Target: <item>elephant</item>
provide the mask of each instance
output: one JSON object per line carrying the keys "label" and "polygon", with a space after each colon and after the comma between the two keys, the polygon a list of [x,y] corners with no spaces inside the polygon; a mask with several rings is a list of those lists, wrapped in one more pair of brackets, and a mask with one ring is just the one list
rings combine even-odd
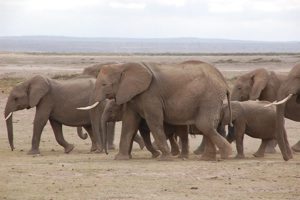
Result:
{"label": "elephant", "polygon": [[[36,107],[36,111],[33,126],[32,148],[27,154],[38,154],[40,153],[39,149],[40,139],[43,129],[47,122],[49,120],[57,142],[64,147],[65,153],[73,151],[74,145],[70,144],[63,138],[62,125],[78,127],[83,126],[88,133],[91,139],[92,143],[91,151],[101,151],[102,147],[98,138],[93,134],[89,112],[82,112],[75,109],[78,107],[88,104],[92,89],[94,88],[95,80],[94,78],[79,78],[61,81],[54,80],[40,75],[37,75],[17,85],[11,90],[5,108],[5,116],[9,141],[10,146],[12,151],[14,149],[13,138],[12,114],[16,111]],[[78,130],[78,134],[85,138],[84,134]]]}
{"label": "elephant", "polygon": [[201,158],[207,160],[216,160],[216,150],[215,145],[219,148],[222,159],[227,159],[232,152],[231,145],[221,136],[216,131],[223,102],[226,96],[230,106],[230,91],[225,79],[221,73],[213,66],[205,62],[192,60],[177,64],[141,63],[129,63],[105,65],[101,70],[97,78],[95,88],[93,94],[93,104],[86,108],[91,109],[96,108],[98,104],[106,99],[116,99],[117,105],[126,104],[124,107],[125,111],[123,115],[122,122],[123,122],[118,154],[115,157],[115,159],[130,159],[129,153],[132,139],[138,128],[141,118],[145,119],[153,135],[159,149],[162,153],[160,160],[170,160],[171,156],[164,131],[164,122],[174,125],[195,125],[199,131],[203,132],[206,143],[205,151]]}
{"label": "elephant", "polygon": [[[264,155],[267,143],[271,140],[276,139],[275,135],[276,115],[276,106],[264,107],[271,102],[265,101],[255,101],[249,100],[247,101],[231,101],[232,111],[232,121],[235,133],[233,134],[229,133],[227,136],[227,139],[230,143],[234,140],[236,140],[236,145],[237,153],[236,158],[245,158],[243,147],[243,142],[244,134],[254,138],[258,138],[262,139],[262,143],[256,153],[252,154],[256,157],[263,157]],[[230,122],[228,110],[228,105],[224,104],[221,115],[220,126],[223,127],[229,124]]]}
{"label": "elephant", "polygon": [[[286,80],[282,83],[277,93],[277,100],[271,104],[276,105],[276,135],[281,152],[282,152],[283,158],[286,161],[293,158],[293,154],[288,141],[286,132],[284,128],[284,117],[285,117],[294,121],[300,122],[300,64],[298,64],[292,68],[289,73]],[[300,152],[300,140],[291,148],[296,152]]]}
{"label": "elephant", "polygon": [[[259,68],[242,75],[238,77],[233,87],[232,91],[232,95],[231,97],[232,101],[242,101],[253,100],[268,101],[272,102],[276,100],[277,92],[280,86],[287,77],[286,75],[277,74],[272,71],[268,71],[263,68]],[[269,140],[266,150],[266,153],[276,153],[275,147],[277,143],[276,140]]]}
{"label": "elephant", "polygon": [[[178,155],[180,151],[177,143],[174,136],[179,136],[181,140],[182,144],[182,148],[181,152],[179,156],[181,158],[188,158],[188,131],[187,126],[183,125],[171,125],[164,123],[164,130],[168,139],[169,139],[171,146],[171,152],[173,156]],[[106,144],[107,132],[107,128],[106,124],[109,122],[122,121],[123,113],[124,112],[123,105],[118,105],[115,100],[109,100],[106,104],[101,118],[101,122],[102,132],[104,135],[104,140]],[[145,143],[146,148],[152,155],[152,159],[157,157],[161,154],[153,146],[151,142],[150,135],[150,130],[145,119],[141,119],[139,124],[138,129]],[[134,138],[135,142],[137,140],[135,134]]]}

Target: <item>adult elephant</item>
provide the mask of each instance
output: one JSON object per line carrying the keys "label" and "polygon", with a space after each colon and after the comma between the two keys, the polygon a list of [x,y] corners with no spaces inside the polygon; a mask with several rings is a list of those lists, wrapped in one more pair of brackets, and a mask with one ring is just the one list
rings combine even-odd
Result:
{"label": "adult elephant", "polygon": [[[277,93],[277,102],[271,103],[277,105],[276,110],[276,116],[277,114],[276,123],[276,133],[278,144],[283,155],[284,160],[288,160],[292,158],[292,152],[289,145],[286,132],[284,128],[284,117],[295,121],[300,122],[300,68],[300,64],[299,64],[292,68],[288,75],[286,80],[282,84],[279,89]],[[300,152],[300,140],[292,148],[295,152]]]}
{"label": "adult elephant", "polygon": [[[59,81],[38,75],[37,75],[15,86],[11,91],[7,101],[4,114],[5,116],[9,141],[10,146],[12,151],[14,149],[13,138],[12,114],[16,111],[36,107],[36,111],[33,126],[32,148],[27,154],[38,154],[40,153],[39,149],[40,139],[42,131],[48,120],[49,120],[56,139],[59,144],[64,147],[66,154],[73,150],[74,145],[70,144],[64,139],[62,129],[62,124],[69,126],[80,127],[80,126],[84,127],[90,136],[92,143],[91,151],[102,151],[101,141],[93,134],[89,112],[84,112],[76,110],[77,107],[85,105],[89,103],[90,96],[95,84],[95,78],[78,78],[69,80]],[[95,110],[93,111],[98,114],[99,111]],[[79,135],[83,133],[78,132]],[[86,137],[83,134],[82,137]]]}
{"label": "adult elephant", "polygon": [[94,94],[94,105],[88,108],[95,107],[106,98],[112,99],[116,99],[117,105],[126,104],[123,119],[123,123],[119,148],[119,152],[115,158],[118,159],[129,159],[130,146],[133,136],[136,132],[141,118],[145,119],[152,133],[160,151],[162,152],[161,159],[170,159],[170,151],[167,144],[163,124],[164,122],[175,125],[186,125],[195,124],[198,129],[203,132],[207,142],[206,148],[202,158],[209,159],[216,159],[216,151],[215,144],[220,150],[221,158],[227,159],[231,153],[231,145],[222,137],[216,131],[224,98],[230,99],[230,94],[228,86],[222,74],[214,67],[209,64],[199,61],[188,61],[180,64],[136,63],[132,63],[107,65],[102,68],[97,78]]}

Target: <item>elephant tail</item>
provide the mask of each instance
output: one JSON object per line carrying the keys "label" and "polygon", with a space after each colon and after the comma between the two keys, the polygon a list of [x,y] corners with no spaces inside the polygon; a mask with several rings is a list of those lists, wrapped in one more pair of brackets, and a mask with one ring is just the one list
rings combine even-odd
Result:
{"label": "elephant tail", "polygon": [[88,138],[88,137],[87,133],[83,133],[82,127],[77,127],[77,133],[80,138],[84,140]]}
{"label": "elephant tail", "polygon": [[232,115],[231,100],[231,95],[229,91],[227,89],[226,97],[227,95],[228,106],[230,118],[229,125],[231,127],[233,127],[232,119]]}

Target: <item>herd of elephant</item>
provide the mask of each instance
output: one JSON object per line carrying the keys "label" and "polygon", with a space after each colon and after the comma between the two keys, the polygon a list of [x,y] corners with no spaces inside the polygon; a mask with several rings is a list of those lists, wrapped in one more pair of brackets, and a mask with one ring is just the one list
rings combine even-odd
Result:
{"label": "herd of elephant", "polygon": [[[221,159],[228,159],[232,152],[230,143],[236,139],[237,158],[244,158],[243,143],[244,134],[261,139],[261,144],[254,156],[261,157],[267,152],[274,152],[277,142],[285,161],[293,158],[293,151],[300,152],[300,141],[290,148],[284,125],[284,118],[300,122],[300,65],[296,65],[288,75],[280,75],[262,68],[247,73],[238,77],[231,91],[224,77],[218,69],[206,62],[192,60],[174,64],[150,63],[119,63],[115,62],[100,64],[85,68],[82,74],[69,80],[55,80],[38,75],[16,85],[11,91],[5,107],[5,117],[10,147],[14,150],[12,115],[15,111],[36,107],[36,111],[33,126],[32,148],[27,154],[40,154],[39,147],[41,135],[44,127],[49,120],[57,141],[64,149],[67,154],[75,147],[63,138],[62,125],[77,127],[78,135],[83,139],[87,138],[82,129],[86,130],[92,142],[91,151],[102,152],[114,148],[113,142],[115,122],[122,121],[122,127],[118,153],[114,159],[130,159],[133,141],[138,142],[141,148],[145,146],[151,153],[153,158],[160,156],[160,160],[168,160],[177,155],[182,158],[188,158],[189,148],[188,134],[203,134],[202,144],[193,152],[201,155],[201,160],[216,160],[218,147]],[[150,132],[155,141],[151,142]],[[170,140],[170,149],[166,139]],[[228,134],[226,135],[226,126],[228,126]],[[143,138],[137,134],[138,130]]]}

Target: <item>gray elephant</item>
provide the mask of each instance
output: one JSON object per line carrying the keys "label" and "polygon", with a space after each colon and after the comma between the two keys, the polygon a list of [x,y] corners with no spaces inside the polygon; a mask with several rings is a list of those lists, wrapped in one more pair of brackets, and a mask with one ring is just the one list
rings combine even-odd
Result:
{"label": "gray elephant", "polygon": [[[37,75],[15,86],[11,91],[6,104],[5,111],[5,115],[9,141],[11,149],[14,150],[13,137],[12,113],[19,110],[36,107],[36,111],[33,126],[32,148],[27,154],[38,154],[40,153],[39,149],[40,139],[42,131],[48,120],[49,120],[56,139],[59,144],[64,147],[66,154],[73,150],[74,145],[70,144],[64,139],[62,129],[62,124],[69,126],[79,127],[81,126],[85,128],[91,138],[92,144],[91,151],[102,151],[102,147],[99,141],[100,141],[93,133],[89,113],[76,110],[77,107],[88,104],[92,89],[94,88],[95,80],[94,78],[79,78],[70,80],[58,81]],[[86,137],[83,134],[82,137]]]}
{"label": "gray elephant", "polygon": [[[293,158],[292,152],[288,141],[286,132],[284,128],[284,117],[299,122],[300,120],[300,64],[299,64],[292,68],[288,75],[286,80],[282,83],[277,93],[277,98],[276,102],[271,103],[277,105],[276,110],[276,135],[278,139],[278,144],[283,155],[284,160],[288,160]],[[300,140],[292,148],[295,152],[300,152]]]}
{"label": "gray elephant", "polygon": [[[256,138],[262,139],[262,143],[256,153],[252,154],[256,157],[263,157],[265,152],[266,146],[269,141],[275,139],[276,111],[275,106],[265,107],[271,102],[263,101],[252,101],[251,100],[242,102],[236,101],[231,101],[232,111],[232,121],[234,128],[234,139],[231,134],[227,134],[227,139],[230,143],[234,140],[236,140],[236,144],[237,152],[236,158],[244,158],[243,143],[244,133],[251,137]],[[228,111],[228,106],[224,104],[223,109],[221,116],[220,126],[223,127],[230,123],[230,119]]]}
{"label": "gray elephant", "polygon": [[204,154],[202,154],[202,159],[216,159],[216,151],[215,144],[220,150],[221,158],[226,159],[231,153],[231,146],[224,138],[217,133],[216,129],[218,124],[223,102],[225,98],[229,101],[230,97],[229,89],[224,77],[216,68],[206,63],[199,61],[189,61],[179,64],[133,63],[107,65],[102,68],[97,78],[96,85],[94,91],[94,105],[87,107],[92,109],[105,99],[116,99],[117,105],[126,104],[124,113],[119,152],[115,158],[118,159],[130,159],[129,153],[132,139],[138,128],[141,118],[145,119],[152,133],[160,151],[162,152],[161,159],[170,159],[170,151],[168,147],[164,130],[164,122],[174,125],[188,125],[195,124],[197,128],[203,133],[206,140],[206,146]]}
{"label": "gray elephant", "polygon": [[[98,75],[102,67],[106,65],[113,64],[118,64],[118,62],[104,62],[106,63],[101,63],[97,64],[84,68],[82,75],[85,75],[97,78]],[[107,136],[108,149],[112,150],[115,149],[114,141],[115,135],[115,121],[112,121],[107,124],[108,138]],[[138,135],[136,135],[134,139],[134,141],[138,143],[141,149],[145,148],[144,147],[144,143],[142,138]],[[101,126],[99,124],[98,126],[98,120],[100,123],[100,115],[95,115],[92,110],[92,112],[91,119],[97,121],[95,124],[94,122],[94,126],[99,127]],[[82,132],[82,129],[78,128],[79,129],[77,130]],[[95,117],[96,117],[96,119],[92,119]],[[96,134],[99,134],[97,131]]]}
{"label": "gray elephant", "polygon": [[[169,139],[171,146],[171,152],[173,156],[178,155],[180,152],[179,158],[188,158],[188,131],[187,126],[183,125],[171,125],[164,123],[164,130],[168,139]],[[102,128],[102,132],[104,135],[104,140],[106,144],[107,132],[107,128],[106,123],[111,122],[122,121],[123,114],[124,110],[123,105],[118,105],[115,100],[109,100],[106,104],[101,118]],[[146,119],[141,119],[139,124],[138,129],[142,136],[146,146],[147,150],[151,152],[153,158],[159,157],[160,153],[153,146],[151,142],[150,135],[150,130],[145,120]],[[177,136],[181,139],[182,145],[181,153],[177,142],[174,137]],[[138,139],[135,133],[134,140],[137,141]]]}

